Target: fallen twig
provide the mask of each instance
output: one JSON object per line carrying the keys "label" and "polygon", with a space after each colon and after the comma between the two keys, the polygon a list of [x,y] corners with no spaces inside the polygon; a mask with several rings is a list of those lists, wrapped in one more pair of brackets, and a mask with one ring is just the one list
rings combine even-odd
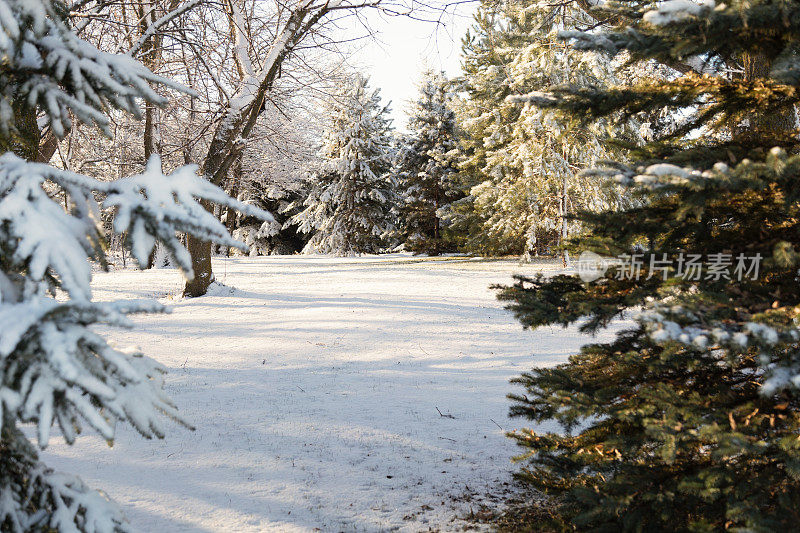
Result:
{"label": "fallen twig", "polygon": [[438,407],[435,407],[440,416],[446,418],[455,419],[456,417],[451,414],[445,414],[440,411]]}

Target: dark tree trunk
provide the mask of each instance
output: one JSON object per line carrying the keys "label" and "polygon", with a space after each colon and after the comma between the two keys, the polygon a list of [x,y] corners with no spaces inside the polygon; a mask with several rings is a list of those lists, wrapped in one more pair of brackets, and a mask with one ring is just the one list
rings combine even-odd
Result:
{"label": "dark tree trunk", "polygon": [[[783,137],[793,134],[796,122],[796,113],[794,107],[790,106],[775,113],[767,114],[757,112],[748,117],[748,123],[742,126],[734,126],[734,136],[744,142],[752,142],[760,140],[765,133],[777,137]],[[763,54],[746,54],[741,57],[742,78],[749,82],[761,79],[768,79],[772,66],[773,60]]]}
{"label": "dark tree trunk", "polygon": [[[199,239],[191,235],[187,235],[187,247],[192,259],[192,269],[194,273],[194,277],[186,283],[183,294],[187,297],[197,297],[206,294],[209,286],[214,280],[211,261],[212,242]],[[204,208],[210,212],[213,212],[213,205],[204,201],[202,204]]]}
{"label": "dark tree trunk", "polygon": [[37,161],[39,152],[40,134],[36,118],[36,109],[30,107],[23,101],[15,101],[12,105],[14,113],[14,124],[17,131],[0,137],[0,152],[12,152],[19,157],[28,161]]}
{"label": "dark tree trunk", "polygon": [[[145,102],[145,119],[143,137],[144,162],[146,164],[155,152],[155,111],[153,103]],[[140,59],[149,70],[156,72],[161,56],[161,35],[157,33],[146,40],[142,46]],[[156,21],[156,11],[152,5],[141,4],[138,9],[140,22],[139,26],[140,34],[144,36],[150,25]],[[148,258],[147,269],[155,267],[156,248],[154,247]]]}
{"label": "dark tree trunk", "polygon": [[[229,178],[229,186],[227,192],[229,196],[236,198],[239,192],[240,183],[241,175],[242,177],[243,154],[240,154],[233,166],[232,172]],[[236,228],[236,221],[237,213],[232,207],[226,207],[226,228],[231,235]],[[227,247],[226,255],[230,257],[231,248]]]}
{"label": "dark tree trunk", "polygon": [[58,140],[49,128],[46,133],[42,138],[39,145],[36,161],[40,163],[49,163],[49,162],[55,153],[58,147]]}
{"label": "dark tree trunk", "polygon": [[[145,165],[154,152],[154,108],[152,104],[147,103],[145,109],[145,123],[143,139],[144,157]],[[149,253],[147,268],[151,269],[155,266],[156,252],[156,247]]]}

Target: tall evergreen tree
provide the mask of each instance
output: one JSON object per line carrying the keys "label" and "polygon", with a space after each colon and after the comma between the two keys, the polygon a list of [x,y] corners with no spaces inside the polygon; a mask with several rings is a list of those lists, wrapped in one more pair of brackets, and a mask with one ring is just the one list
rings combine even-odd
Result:
{"label": "tall evergreen tree", "polygon": [[439,210],[462,196],[454,180],[457,170],[459,154],[455,114],[451,107],[452,96],[449,82],[443,74],[427,70],[423,75],[419,98],[414,102],[409,122],[410,133],[399,152],[395,170],[403,196],[400,214],[406,249],[415,253],[426,253],[430,255],[437,255],[454,249],[454,243],[448,236],[440,218]]}
{"label": "tall evergreen tree", "polygon": [[306,207],[290,219],[290,224],[297,224],[301,232],[314,234],[303,250],[308,253],[324,253],[340,255],[351,255],[380,252],[387,244],[387,237],[395,228],[392,208],[396,195],[396,184],[391,172],[393,155],[390,120],[387,106],[382,105],[379,90],[369,91],[367,79],[358,75],[333,100],[330,112],[330,124],[324,135],[321,168],[311,176],[311,192],[302,204]]}
{"label": "tall evergreen tree", "polygon": [[564,529],[603,531],[797,531],[800,498],[800,331],[797,324],[800,311],[800,160],[794,111],[800,99],[800,62],[797,55],[800,24],[800,2],[758,0],[696,3],[680,1],[621,4],[591,11],[598,19],[619,24],[609,31],[565,32],[577,47],[672,66],[677,70],[672,79],[605,88],[562,87],[520,98],[546,108],[557,108],[585,120],[665,110],[681,118],[682,125],[630,152],[631,161],[586,173],[621,182],[640,202],[621,211],[586,212],[580,217],[592,233],[572,242],[571,247],[621,259],[594,283],[566,275],[522,280],[501,292],[525,326],[579,323],[582,330],[595,333],[626,313],[636,321],[609,342],[590,345],[558,367],[534,369],[517,380],[526,393],[513,395],[512,414],[537,422],[556,420],[574,435],[523,430],[514,435],[528,458],[521,477],[555,498],[556,520]]}
{"label": "tall evergreen tree", "polygon": [[128,314],[164,311],[156,302],[92,302],[90,258],[105,264],[99,211],[95,198],[104,197],[104,207],[115,213],[113,230],[127,234],[126,241],[140,265],[145,266],[157,240],[163,243],[179,266],[191,277],[191,260],[175,234],[184,231],[202,238],[236,246],[219,221],[200,204],[221,203],[267,219],[269,215],[225,197],[224,192],[196,175],[196,168],[188,165],[165,177],[158,156],[151,157],[143,174],[106,182],[30,161],[37,157],[41,123],[46,123],[55,135],[62,138],[72,119],[95,123],[109,135],[107,111],[114,108],[140,115],[137,100],[164,105],[164,100],[148,84],[152,82],[180,88],[155,75],[129,57],[104,53],[72,34],[64,17],[65,5],[47,0],[3,0],[0,4],[0,52],[4,66],[0,71],[0,147],[7,152],[0,156],[0,530],[17,532],[40,531],[72,531],[105,532],[130,530],[120,509],[103,495],[87,487],[79,478],[55,472],[39,461],[37,450],[19,425],[34,425],[33,437],[39,448],[47,447],[54,424],[69,445],[86,425],[112,443],[117,422],[128,422],[146,438],[163,437],[165,416],[181,421],[176,409],[162,391],[164,367],[140,354],[117,350],[95,331],[96,326],[130,326]]}
{"label": "tall evergreen tree", "polygon": [[470,234],[465,243],[468,249],[485,255],[530,254],[548,251],[579,228],[569,215],[583,209],[615,205],[618,200],[615,188],[604,187],[594,178],[576,175],[579,169],[612,156],[605,143],[608,123],[605,118],[581,124],[556,115],[552,111],[529,105],[519,105],[507,99],[514,94],[542,90],[553,85],[568,84],[585,87],[601,85],[614,81],[609,61],[596,54],[580,54],[558,41],[555,34],[567,21],[574,25],[588,18],[569,3],[557,8],[531,6],[529,2],[515,0],[501,5],[487,0],[477,16],[474,31],[465,41],[464,86],[468,97],[461,111],[460,121],[465,129],[467,159],[462,176],[470,198],[453,209],[453,220]]}

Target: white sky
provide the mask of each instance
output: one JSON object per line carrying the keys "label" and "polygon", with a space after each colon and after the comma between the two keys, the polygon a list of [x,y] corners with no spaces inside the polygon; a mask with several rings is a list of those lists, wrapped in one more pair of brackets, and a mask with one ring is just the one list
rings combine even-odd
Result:
{"label": "white sky", "polygon": [[[472,14],[477,7],[477,2],[459,5],[454,15],[452,10],[442,17],[441,24],[416,20],[402,16],[388,16],[373,10],[366,10],[365,21],[377,34],[375,39],[366,39],[356,44],[357,48],[351,62],[370,78],[370,86],[380,88],[384,101],[392,100],[391,108],[395,127],[401,130],[405,128],[407,119],[405,111],[408,105],[416,96],[421,73],[428,68],[445,71],[450,78],[461,73],[460,59],[461,40],[472,23]],[[420,13],[420,17],[429,18],[436,15]]]}

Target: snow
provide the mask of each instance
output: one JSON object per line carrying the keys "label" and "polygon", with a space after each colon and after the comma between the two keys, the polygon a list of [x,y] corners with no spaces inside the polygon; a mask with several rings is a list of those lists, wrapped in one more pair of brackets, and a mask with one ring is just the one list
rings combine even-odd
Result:
{"label": "snow", "polygon": [[745,324],[745,329],[753,335],[759,337],[769,345],[773,345],[777,344],[779,340],[779,336],[777,331],[771,327],[761,323],[749,322]]}
{"label": "snow", "polygon": [[714,9],[716,5],[714,0],[701,0],[697,2],[690,0],[668,0],[657,5],[656,9],[648,10],[643,17],[643,21],[656,26],[669,24],[684,21],[690,18],[700,16]]}
{"label": "snow", "polygon": [[145,441],[129,426],[118,426],[113,450],[98,435],[81,435],[71,448],[56,434],[41,459],[58,470],[78,473],[89,486],[103,490],[121,505],[135,528],[145,531],[350,531],[461,529],[455,518],[477,509],[485,494],[498,494],[518,467],[509,461],[519,451],[503,431],[526,426],[526,421],[507,419],[509,379],[534,366],[558,364],[590,339],[571,329],[524,331],[495,298],[490,283],[510,283],[512,273],[557,272],[556,263],[531,265],[453,257],[424,259],[399,254],[356,258],[292,256],[214,259],[218,281],[206,298],[179,300],[183,280],[175,269],[121,270],[96,274],[92,288],[97,300],[155,298],[174,307],[171,314],[133,317],[136,329],[107,331],[119,345],[138,344],[143,352],[168,368],[166,392],[197,431],[167,424],[165,440]]}

